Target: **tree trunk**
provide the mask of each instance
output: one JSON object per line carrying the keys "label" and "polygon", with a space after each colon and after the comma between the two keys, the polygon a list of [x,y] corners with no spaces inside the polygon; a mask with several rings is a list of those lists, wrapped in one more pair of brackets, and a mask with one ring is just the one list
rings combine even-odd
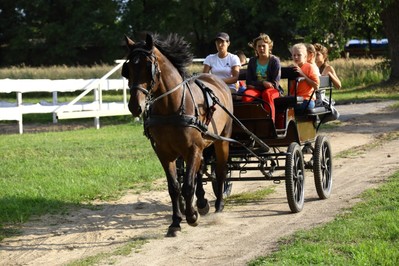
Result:
{"label": "tree trunk", "polygon": [[390,81],[396,82],[399,81],[399,0],[393,0],[391,4],[386,7],[381,14],[381,18],[389,43],[389,47],[391,63],[391,68]]}

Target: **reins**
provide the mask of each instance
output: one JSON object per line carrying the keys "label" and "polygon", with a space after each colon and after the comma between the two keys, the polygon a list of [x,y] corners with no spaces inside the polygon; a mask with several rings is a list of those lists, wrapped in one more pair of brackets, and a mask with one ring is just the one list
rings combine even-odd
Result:
{"label": "reins", "polygon": [[148,101],[152,104],[157,101],[176,91],[181,87],[182,87],[192,80],[197,78],[197,76],[193,76],[185,80],[177,85],[172,89],[164,93],[153,99],[149,99]]}

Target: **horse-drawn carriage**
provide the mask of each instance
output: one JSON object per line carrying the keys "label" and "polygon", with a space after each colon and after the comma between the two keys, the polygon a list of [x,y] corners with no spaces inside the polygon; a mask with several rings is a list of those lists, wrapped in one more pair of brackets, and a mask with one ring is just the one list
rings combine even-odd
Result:
{"label": "horse-drawn carriage", "polygon": [[[224,186],[224,195],[227,196],[231,193],[232,181],[244,181],[267,180],[279,183],[284,179],[289,206],[292,212],[298,212],[302,210],[304,203],[305,170],[309,170],[313,173],[317,193],[320,199],[326,199],[330,196],[332,184],[332,159],[330,143],[326,137],[317,134],[320,125],[331,116],[332,108],[332,85],[329,77],[320,77],[321,82],[318,92],[329,95],[326,104],[301,112],[294,110],[296,105],[303,99],[292,94],[275,99],[276,122],[270,116],[270,111],[265,108],[266,103],[259,98],[249,104],[241,101],[234,101],[234,122],[231,139],[235,140],[230,142],[228,166],[228,174]],[[211,181],[214,187],[216,180],[213,172],[215,160],[214,156],[210,155],[205,152],[204,161],[202,171],[207,177],[204,181]],[[299,77],[289,68],[282,68],[281,79],[286,79],[288,83],[292,80],[298,81]],[[184,170],[178,171],[183,176]]]}
{"label": "horse-drawn carriage", "polygon": [[[183,210],[188,224],[194,226],[198,224],[199,216],[210,211],[203,186],[206,181],[211,181],[216,197],[215,206],[216,212],[222,211],[224,206],[223,194],[228,192],[231,182],[237,180],[270,180],[276,182],[285,181],[288,201],[291,211],[298,212],[302,210],[304,201],[305,168],[313,171],[318,195],[322,199],[330,197],[332,182],[332,164],[331,147],[326,137],[316,135],[320,125],[331,113],[331,83],[327,80],[322,79],[320,89],[330,91],[329,106],[323,106],[301,113],[295,112],[294,108],[300,100],[296,95],[289,95],[275,99],[276,115],[276,124],[271,117],[265,105],[261,100],[250,103],[235,102],[225,83],[214,75],[204,74],[196,76],[186,77],[185,68],[192,60],[188,44],[180,37],[172,35],[162,42],[148,34],[146,40],[136,43],[126,37],[126,42],[129,49],[129,56],[122,70],[122,75],[129,79],[130,94],[129,109],[135,117],[144,113],[144,130],[152,145],[165,171],[168,182],[168,188],[173,208],[172,223],[169,227],[167,236],[175,236],[180,229]],[[289,68],[282,68],[282,79],[293,80],[297,78]],[[197,199],[196,203],[197,209],[193,206],[194,192]],[[243,176],[248,172],[252,174]]]}

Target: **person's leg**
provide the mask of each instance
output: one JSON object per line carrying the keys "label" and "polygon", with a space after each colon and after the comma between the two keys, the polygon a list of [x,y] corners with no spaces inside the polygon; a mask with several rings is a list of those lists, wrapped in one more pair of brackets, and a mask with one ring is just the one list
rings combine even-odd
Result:
{"label": "person's leg", "polygon": [[[243,92],[244,96],[242,97],[242,101],[245,102],[250,102],[254,101],[255,97],[259,98],[261,94],[260,91],[253,88],[248,88]],[[251,97],[247,97],[244,95],[253,96]]]}
{"label": "person's leg", "polygon": [[304,104],[305,102],[309,104],[305,104],[304,107],[302,108],[306,108],[307,105],[307,109],[311,109],[315,108],[315,101],[311,100],[309,101],[304,101]]}
{"label": "person's leg", "polygon": [[269,103],[269,105],[268,107],[266,103],[265,105],[265,109],[268,110],[270,105],[270,113],[271,117],[275,122],[275,110],[274,99],[279,97],[280,95],[278,90],[274,89],[267,89],[262,92],[262,99],[268,103]]}
{"label": "person's leg", "polygon": [[311,100],[312,101],[306,100],[304,100],[301,104],[296,106],[295,109],[295,111],[303,112],[305,110],[311,109],[315,107],[315,101]]}

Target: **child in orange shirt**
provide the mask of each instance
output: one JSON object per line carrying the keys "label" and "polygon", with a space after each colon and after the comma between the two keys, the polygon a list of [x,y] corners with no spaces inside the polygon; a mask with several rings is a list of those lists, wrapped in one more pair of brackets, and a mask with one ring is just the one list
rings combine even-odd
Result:
{"label": "child in orange shirt", "polygon": [[[307,62],[307,49],[304,43],[298,43],[291,48],[292,58],[295,64],[293,68],[303,79],[300,82],[299,80],[297,88],[296,95],[297,96],[303,97],[304,100],[302,104],[296,108],[300,110],[311,109],[315,107],[315,100],[316,96],[313,90],[317,89],[320,83],[319,76],[315,69],[311,64]],[[293,81],[290,86],[290,95],[295,95],[295,81]]]}

